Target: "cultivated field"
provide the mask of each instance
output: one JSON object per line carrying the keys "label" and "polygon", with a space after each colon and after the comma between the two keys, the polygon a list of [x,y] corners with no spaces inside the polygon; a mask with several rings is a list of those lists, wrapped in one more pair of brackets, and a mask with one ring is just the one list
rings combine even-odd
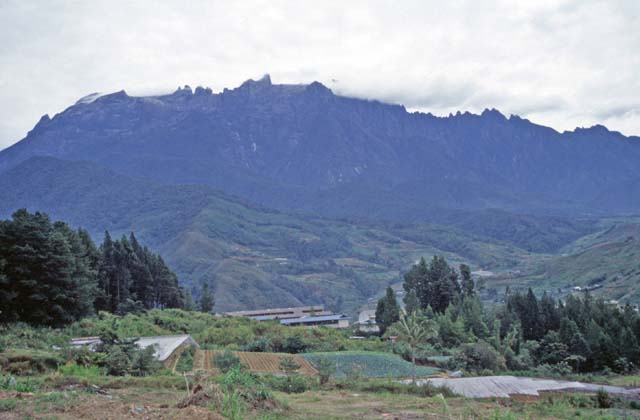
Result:
{"label": "cultivated field", "polygon": [[[240,360],[241,364],[253,372],[260,373],[283,373],[280,368],[280,362],[283,357],[290,357],[300,366],[299,373],[309,376],[315,376],[317,371],[310,362],[299,356],[290,354],[280,353],[246,352],[233,352]],[[222,350],[201,350],[196,353],[194,364],[194,370],[217,371],[214,362],[214,358],[217,354],[221,354]]]}
{"label": "cultivated field", "polygon": [[[313,363],[317,363],[321,358],[329,359],[336,367],[335,376],[340,378],[350,375],[348,374],[358,375],[369,378],[381,378],[390,377],[397,378],[410,376],[412,373],[412,365],[398,356],[389,353],[367,352],[360,352],[353,351],[349,352],[340,352],[310,353],[301,355],[301,357]],[[440,370],[432,367],[420,366],[416,366],[416,374],[419,376],[427,376],[437,374]]]}

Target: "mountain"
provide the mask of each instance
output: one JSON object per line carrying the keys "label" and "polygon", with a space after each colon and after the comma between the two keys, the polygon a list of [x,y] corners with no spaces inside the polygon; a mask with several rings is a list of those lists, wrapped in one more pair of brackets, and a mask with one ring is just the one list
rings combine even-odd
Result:
{"label": "mountain", "polygon": [[458,211],[490,210],[539,215],[574,216],[637,213],[640,209],[640,138],[614,133],[601,126],[560,133],[516,116],[506,117],[496,110],[486,110],[480,115],[461,113],[444,118],[408,111],[402,106],[338,96],[317,81],[308,85],[275,85],[267,76],[257,81],[249,80],[237,88],[214,94],[209,89],[184,87],[167,96],[133,97],[123,91],[101,96],[95,94],[82,99],[52,119],[45,115],[24,139],[0,153],[0,173],[33,156],[44,155],[70,160],[88,160],[126,175],[150,179],[163,184],[204,184],[268,207],[320,216],[393,221],[438,221],[455,219]]}
{"label": "mountain", "polygon": [[352,311],[389,284],[399,281],[400,273],[422,255],[444,254],[453,262],[468,262],[474,266],[498,269],[509,267],[528,257],[529,253],[508,243],[484,239],[452,228],[430,225],[397,224],[372,226],[289,214],[267,209],[224,194],[207,186],[193,185],[168,185],[120,174],[91,162],[61,160],[49,157],[33,157],[4,172],[0,178],[0,217],[8,217],[16,208],[47,211],[54,220],[63,219],[75,226],[85,226],[98,241],[107,229],[115,236],[135,231],[140,241],[162,254],[184,285],[197,291],[202,281],[210,282],[216,294],[216,310],[225,310],[324,303],[336,310]]}
{"label": "mountain", "polygon": [[501,288],[507,284],[552,287],[566,283],[586,283],[601,277],[624,279],[622,293],[630,299],[636,269],[623,258],[637,256],[638,242],[617,238],[607,242],[616,258],[601,253],[608,247],[591,245],[590,239],[618,223],[612,216],[627,217],[640,212],[640,138],[614,133],[601,126],[560,133],[516,116],[506,117],[494,109],[478,115],[464,113],[443,117],[408,111],[402,106],[339,96],[318,82],[307,85],[275,85],[266,77],[217,94],[208,89],[184,87],[169,95],[133,97],[123,92],[87,96],[52,118],[46,116],[18,143],[0,152],[0,217],[7,217],[19,207],[45,211],[57,218],[88,229],[98,241],[106,229],[117,235],[132,231],[153,250],[162,254],[184,284],[196,291],[203,280],[212,283],[219,310],[324,303],[336,310],[353,311],[393,282],[419,257],[442,254],[455,264],[462,262],[497,274],[488,284]]}

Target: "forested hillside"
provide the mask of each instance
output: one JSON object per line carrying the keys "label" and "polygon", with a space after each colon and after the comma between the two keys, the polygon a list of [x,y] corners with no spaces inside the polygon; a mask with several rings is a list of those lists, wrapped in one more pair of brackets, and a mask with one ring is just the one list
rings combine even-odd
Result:
{"label": "forested hillside", "polygon": [[257,207],[215,191],[208,187],[192,186],[168,186],[120,175],[87,162],[68,162],[50,158],[34,158],[7,172],[0,182],[4,198],[0,205],[0,215],[8,216],[20,204],[33,210],[44,209],[55,218],[64,217],[74,225],[87,227],[95,239],[102,240],[104,230],[109,230],[116,236],[134,231],[141,241],[163,255],[184,285],[196,295],[203,280],[211,285],[217,301],[216,310],[296,305],[304,303],[325,303],[336,310],[353,310],[389,284],[399,281],[400,273],[423,255],[443,254],[455,261],[467,261],[474,265],[494,269],[507,268],[519,264],[529,253],[506,242],[490,240],[454,229],[435,225],[393,224],[375,226],[345,221],[335,221],[288,214]]}

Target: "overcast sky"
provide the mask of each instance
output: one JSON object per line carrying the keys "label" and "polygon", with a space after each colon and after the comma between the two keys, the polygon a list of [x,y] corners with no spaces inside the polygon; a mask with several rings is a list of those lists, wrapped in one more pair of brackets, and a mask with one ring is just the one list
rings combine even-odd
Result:
{"label": "overcast sky", "polygon": [[560,130],[599,123],[629,135],[640,135],[640,1],[541,1],[444,1],[200,1],[57,1],[0,0],[0,149],[22,139],[42,115],[58,113],[86,94],[122,90],[137,95],[171,92],[179,85],[208,86],[217,91],[269,73],[274,83],[303,83],[318,80],[340,94],[384,100],[440,115],[459,110],[476,112],[495,107],[507,115],[517,114]]}

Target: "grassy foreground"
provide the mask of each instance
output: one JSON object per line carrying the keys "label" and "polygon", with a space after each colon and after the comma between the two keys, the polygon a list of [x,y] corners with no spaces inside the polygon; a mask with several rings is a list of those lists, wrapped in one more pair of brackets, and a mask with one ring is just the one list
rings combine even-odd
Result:
{"label": "grassy foreground", "polygon": [[508,419],[591,419],[640,418],[637,411],[611,408],[605,409],[595,408],[590,397],[550,394],[538,399],[486,400],[482,401],[459,398],[445,398],[440,395],[425,397],[387,392],[354,392],[346,390],[313,390],[298,394],[273,393],[279,403],[277,408],[247,409],[234,408],[230,400],[221,412],[209,406],[190,405],[181,409],[177,406],[185,397],[185,390],[129,386],[108,391],[107,395],[73,388],[23,394],[17,394],[0,390],[0,419],[133,419],[147,418],[172,419],[282,419],[334,420],[347,419],[489,419],[495,420]]}
{"label": "grassy foreground", "polygon": [[[240,420],[245,419],[276,420],[300,419],[315,420],[364,419],[486,419],[490,420],[543,419],[593,419],[640,418],[640,411],[636,403],[605,395],[548,393],[538,397],[517,396],[510,399],[495,399],[475,400],[453,396],[445,389],[402,385],[391,379],[337,379],[323,385],[312,379],[297,378],[294,382],[304,380],[304,390],[285,392],[288,379],[269,375],[257,376],[242,370],[232,370],[224,374],[212,376],[193,375],[186,377],[166,372],[145,377],[113,377],[101,374],[94,370],[75,367],[63,367],[52,373],[15,378],[15,384],[9,385],[6,375],[0,379],[0,419],[222,419]],[[625,380],[617,377],[616,382]]]}

